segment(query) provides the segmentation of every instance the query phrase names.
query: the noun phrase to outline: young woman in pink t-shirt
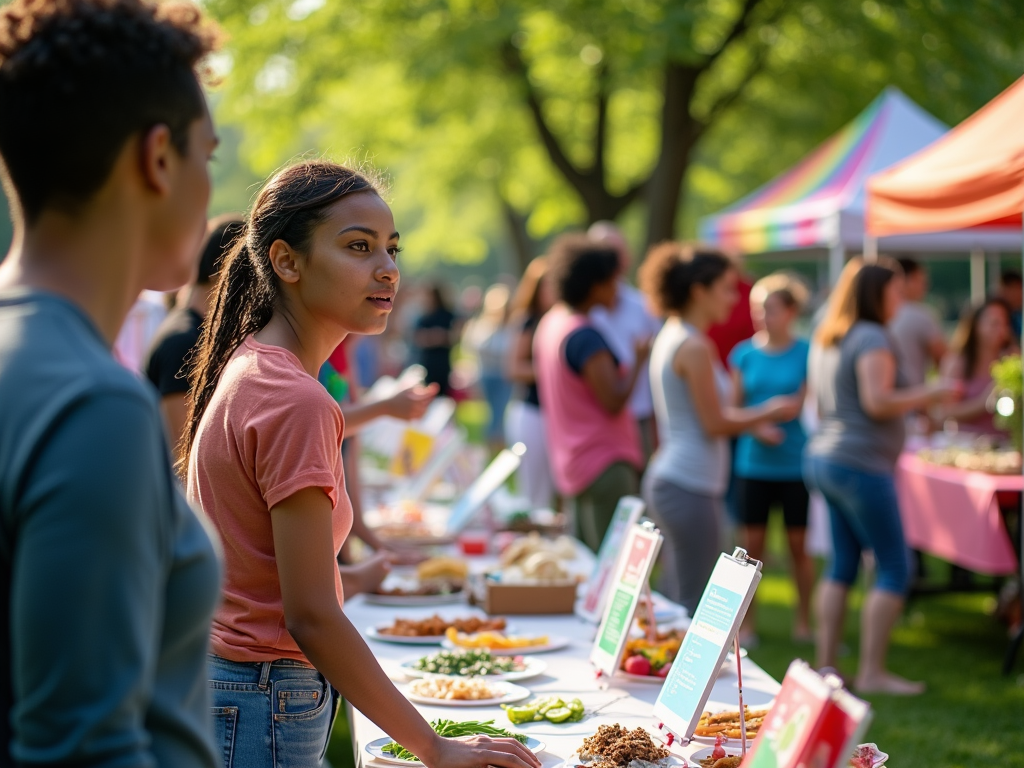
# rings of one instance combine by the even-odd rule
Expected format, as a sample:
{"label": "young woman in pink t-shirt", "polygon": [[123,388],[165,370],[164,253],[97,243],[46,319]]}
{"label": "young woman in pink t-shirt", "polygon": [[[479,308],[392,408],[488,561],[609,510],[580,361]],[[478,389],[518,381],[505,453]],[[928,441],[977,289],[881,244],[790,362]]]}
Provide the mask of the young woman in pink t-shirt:
{"label": "young woman in pink t-shirt", "polygon": [[382,333],[398,287],[398,237],[391,211],[368,178],[333,163],[312,160],[289,167],[272,178],[258,195],[243,234],[223,264],[215,302],[192,374],[192,400],[183,447],[190,500],[201,505],[222,534],[225,570],[224,599],[213,620],[210,674],[217,734],[227,768],[262,768],[318,765],[323,755],[340,694],[432,768],[495,765],[510,768],[540,767],[537,759],[522,745],[511,739],[442,740],[395,688],[342,610],[343,592],[337,557],[353,521],[339,453],[345,425],[339,406],[315,379],[320,367],[348,333]]}

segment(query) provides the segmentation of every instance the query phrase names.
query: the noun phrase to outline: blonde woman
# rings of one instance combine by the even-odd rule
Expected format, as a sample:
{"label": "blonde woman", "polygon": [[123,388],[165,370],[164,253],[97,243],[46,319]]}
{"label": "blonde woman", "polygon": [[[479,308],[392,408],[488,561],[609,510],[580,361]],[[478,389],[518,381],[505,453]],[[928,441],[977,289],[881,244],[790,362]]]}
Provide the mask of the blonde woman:
{"label": "blonde woman", "polygon": [[[734,463],[737,508],[741,522],[741,540],[751,557],[762,560],[769,514],[773,506],[782,506],[798,602],[793,635],[797,640],[810,640],[810,603],[814,577],[813,565],[806,552],[805,543],[808,517],[809,495],[802,476],[802,456],[807,437],[800,422],[797,418],[778,424],[766,424],[738,438]],[[736,346],[728,357],[733,381],[734,404],[738,407],[757,406],[777,396],[795,396],[802,402],[806,387],[809,343],[794,335],[792,326],[807,299],[807,289],[798,279],[785,273],[774,273],[753,285],[750,297],[751,315],[756,331],[754,336]],[[754,643],[756,622],[753,604],[747,614],[744,634],[748,645]]]}

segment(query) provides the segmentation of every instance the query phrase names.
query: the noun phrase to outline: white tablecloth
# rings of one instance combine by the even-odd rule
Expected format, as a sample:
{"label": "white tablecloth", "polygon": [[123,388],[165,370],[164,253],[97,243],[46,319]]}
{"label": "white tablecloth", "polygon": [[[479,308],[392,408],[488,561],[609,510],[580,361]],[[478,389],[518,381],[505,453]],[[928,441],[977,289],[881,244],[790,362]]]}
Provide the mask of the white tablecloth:
{"label": "white tablecloth", "polygon": [[[630,728],[641,726],[657,733],[657,723],[652,713],[660,686],[611,678],[604,690],[588,660],[596,627],[574,616],[510,616],[509,621],[517,634],[563,636],[572,638],[572,644],[564,650],[536,655],[548,663],[544,675],[518,683],[537,695],[559,695],[563,698],[579,697],[589,711],[619,698],[594,716],[575,724],[557,726],[546,722],[513,727],[499,707],[456,708],[439,706],[416,705],[425,718],[431,720],[438,718],[487,720],[493,718],[499,726],[517,729],[546,743],[548,748],[538,756],[547,768],[571,759],[585,736],[591,735],[599,725],[617,723]],[[345,613],[364,634],[369,627],[391,623],[395,617],[424,618],[438,612],[445,616],[462,615],[476,610],[464,605],[433,608],[399,608],[370,605],[359,595],[346,602]],[[753,709],[772,703],[780,685],[751,660],[743,659],[744,702]],[[403,661],[437,651],[439,647],[402,645],[367,639],[386,672],[401,686],[404,679],[399,665]],[[371,758],[364,750],[367,744],[385,735],[383,731],[361,714],[349,708],[357,767],[386,765]],[[734,668],[719,675],[707,707],[713,710],[737,707],[737,677]],[[672,747],[675,753],[686,756],[708,745],[694,744]]]}

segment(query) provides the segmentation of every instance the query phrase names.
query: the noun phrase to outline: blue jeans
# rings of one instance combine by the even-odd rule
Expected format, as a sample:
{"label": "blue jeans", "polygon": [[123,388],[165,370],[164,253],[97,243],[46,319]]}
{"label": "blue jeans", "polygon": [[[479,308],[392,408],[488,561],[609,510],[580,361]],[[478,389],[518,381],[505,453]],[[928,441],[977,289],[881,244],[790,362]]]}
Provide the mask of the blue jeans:
{"label": "blue jeans", "polygon": [[235,662],[210,654],[209,673],[216,746],[221,753],[225,768],[310,768],[321,764],[339,703],[339,695],[316,669],[286,659],[260,663]]}
{"label": "blue jeans", "polygon": [[893,475],[867,472],[836,463],[819,456],[806,456],[804,464],[804,478],[809,488],[820,490],[828,505],[833,545],[833,556],[828,575],[830,580],[849,586],[856,581],[862,550],[873,550],[877,566],[876,588],[902,596],[906,594],[909,581],[909,553],[904,539]]}

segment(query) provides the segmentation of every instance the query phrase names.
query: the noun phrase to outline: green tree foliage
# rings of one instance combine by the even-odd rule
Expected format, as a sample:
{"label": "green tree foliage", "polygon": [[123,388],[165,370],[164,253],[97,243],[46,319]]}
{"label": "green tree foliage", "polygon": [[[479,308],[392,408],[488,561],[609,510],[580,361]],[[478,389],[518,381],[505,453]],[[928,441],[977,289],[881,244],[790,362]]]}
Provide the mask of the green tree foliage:
{"label": "green tree foliage", "polygon": [[393,196],[411,254],[464,262],[479,261],[495,241],[504,239],[525,259],[537,239],[602,218],[625,218],[638,241],[651,242],[691,229],[695,217],[729,202],[785,168],[859,111],[888,84],[894,84],[950,125],[977,109],[1024,70],[1024,18],[1017,0],[661,0],[348,0],[340,4],[316,0],[209,0],[209,8],[232,35],[222,65],[226,75],[220,117],[243,131],[243,155],[254,171],[264,175],[289,158],[309,151],[369,161],[396,180]]}

